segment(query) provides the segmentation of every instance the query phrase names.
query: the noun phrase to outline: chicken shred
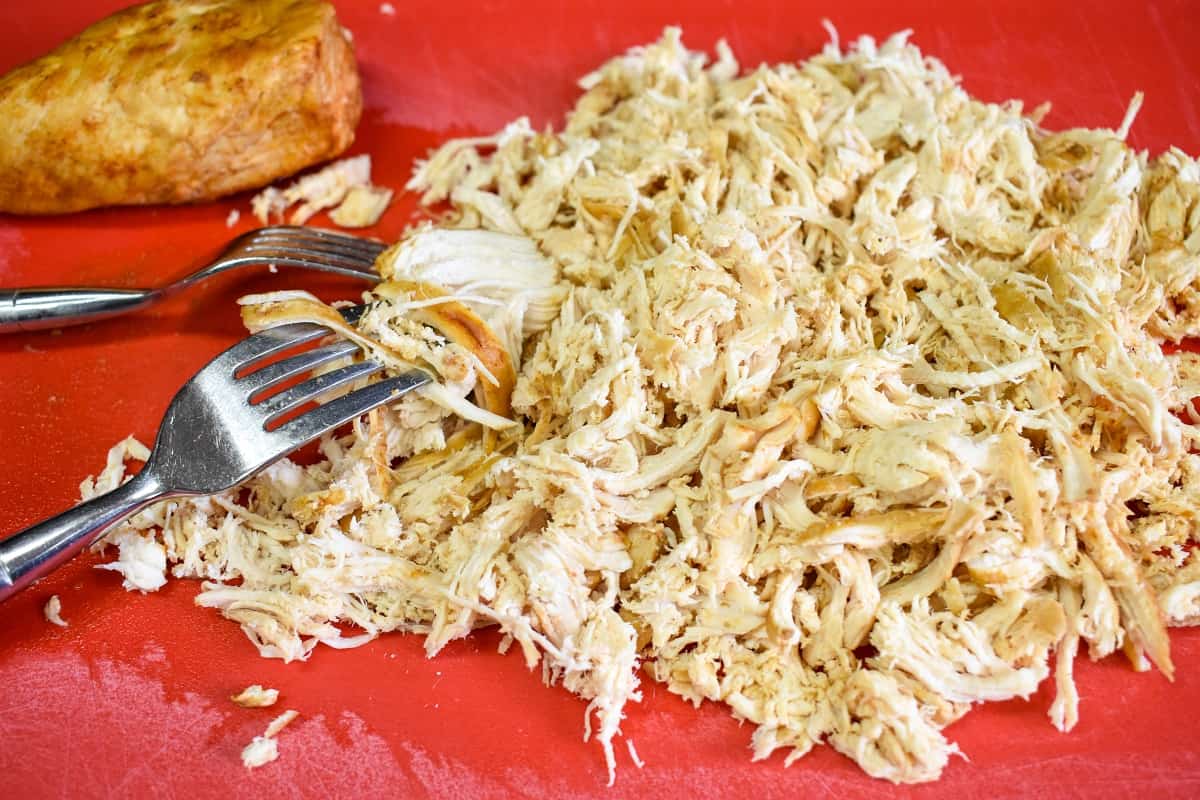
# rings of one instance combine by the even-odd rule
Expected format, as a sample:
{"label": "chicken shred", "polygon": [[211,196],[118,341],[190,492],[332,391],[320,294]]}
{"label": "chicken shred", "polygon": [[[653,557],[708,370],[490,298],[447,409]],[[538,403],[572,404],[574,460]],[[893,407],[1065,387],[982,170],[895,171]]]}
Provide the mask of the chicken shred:
{"label": "chicken shred", "polygon": [[280,732],[300,715],[297,711],[289,709],[283,712],[272,721],[264,733],[264,736],[270,738],[277,736]]}
{"label": "chicken shred", "polygon": [[[379,262],[385,278],[351,335],[394,371],[419,363],[439,376],[434,389],[409,395],[323,440],[315,464],[280,461],[232,493],[153,506],[113,533],[128,588],[155,584],[161,553],[173,576],[204,580],[197,602],[234,619],[264,656],[304,660],[317,644],[354,648],[389,630],[422,633],[429,654],[481,627],[497,626],[546,677],[589,700],[585,729],[601,743],[611,774],[621,719],[645,675],[695,703],[714,700],[754,726],[754,758],[785,748],[790,761],[827,742],[873,776],[900,783],[936,780],[958,749],[942,730],[978,702],[1030,696],[1056,665],[1052,723],[1066,731],[1079,719],[1071,666],[1082,642],[1093,659],[1119,651],[1172,675],[1168,625],[1200,625],[1200,563],[1194,555],[1200,476],[1192,398],[1200,388],[1200,357],[1161,344],[1200,335],[1200,163],[1175,148],[1152,160],[1123,142],[1141,96],[1117,129],[1048,131],[1019,104],[973,100],[942,65],[898,34],[880,42],[864,36],[843,52],[836,39],[813,59],[743,71],[724,42],[711,62],[669,28],[658,42],[619,56],[580,81],[584,91],[561,132],[536,132],[522,119],[493,135],[448,142],[417,167],[408,188],[451,210],[433,225],[417,226]],[[469,308],[503,346],[486,352],[445,336],[416,312],[453,300]],[[243,311],[252,327],[333,313],[313,297],[250,297]],[[125,441],[85,493],[114,487],[145,449]],[[511,419],[468,399],[507,380],[496,365],[512,367]]]}
{"label": "chicken shred", "polygon": [[49,622],[57,626],[65,628],[69,627],[69,623],[64,620],[61,615],[61,601],[58,595],[52,595],[46,603],[43,609],[44,618]]}
{"label": "chicken shred", "polygon": [[368,227],[375,224],[389,205],[393,194],[390,189],[374,186],[371,182],[371,156],[361,155],[333,162],[315,172],[303,176],[284,189],[268,187],[251,198],[251,210],[261,224],[270,225],[273,219],[282,220],[285,211],[295,206],[288,220],[292,225],[303,225],[317,213],[331,208],[329,215],[335,225],[349,228]]}
{"label": "chicken shred", "polygon": [[273,706],[277,701],[279,694],[277,689],[269,688],[265,689],[260,684],[254,684],[246,688],[238,694],[229,697],[234,703],[245,708],[256,708]]}
{"label": "chicken shred", "polygon": [[279,756],[277,735],[299,715],[297,711],[288,709],[274,719],[261,736],[255,736],[251,742],[242,750],[241,757],[244,766],[248,769],[256,768],[276,760]]}
{"label": "chicken shred", "polygon": [[276,760],[279,755],[277,741],[273,738],[261,736],[256,736],[243,750],[241,754],[242,764],[248,769],[256,768]]}

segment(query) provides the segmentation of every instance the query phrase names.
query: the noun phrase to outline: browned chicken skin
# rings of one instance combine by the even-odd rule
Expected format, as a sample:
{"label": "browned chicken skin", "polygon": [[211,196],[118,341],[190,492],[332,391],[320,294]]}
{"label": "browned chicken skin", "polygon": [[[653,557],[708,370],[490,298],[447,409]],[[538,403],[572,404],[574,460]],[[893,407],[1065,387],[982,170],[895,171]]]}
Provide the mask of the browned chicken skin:
{"label": "browned chicken skin", "polygon": [[361,88],[350,36],[340,27],[331,4],[317,0],[159,0],[122,11],[99,22],[50,53],[0,78],[0,211],[29,214],[65,213],[101,206],[202,201],[260,186],[343,152],[351,143],[361,111]]}

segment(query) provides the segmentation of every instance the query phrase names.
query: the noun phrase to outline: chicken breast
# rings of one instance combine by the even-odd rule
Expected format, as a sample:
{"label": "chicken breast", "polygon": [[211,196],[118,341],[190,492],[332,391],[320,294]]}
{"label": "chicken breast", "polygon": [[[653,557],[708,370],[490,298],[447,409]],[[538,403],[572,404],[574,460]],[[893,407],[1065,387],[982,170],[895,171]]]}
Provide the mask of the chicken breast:
{"label": "chicken breast", "polygon": [[159,0],[122,11],[99,22],[50,53],[0,77],[0,211],[28,214],[66,213],[100,206],[202,201],[262,185],[339,154],[351,144],[361,111],[361,87],[349,34],[338,24],[333,6],[318,0]]}

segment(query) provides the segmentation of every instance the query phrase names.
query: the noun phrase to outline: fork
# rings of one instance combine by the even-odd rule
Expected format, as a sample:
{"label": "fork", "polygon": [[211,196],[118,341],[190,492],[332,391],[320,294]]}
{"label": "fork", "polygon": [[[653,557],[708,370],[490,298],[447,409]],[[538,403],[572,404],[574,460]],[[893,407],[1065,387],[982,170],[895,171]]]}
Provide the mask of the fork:
{"label": "fork", "polygon": [[266,263],[328,272],[375,281],[380,279],[372,267],[377,256],[386,248],[384,244],[359,237],[312,228],[295,226],[273,226],[254,230],[234,238],[211,264],[165,287],[154,289],[117,289],[69,287],[21,288],[0,290],[0,333],[64,327],[119,315],[146,307],[170,295],[220,273],[246,265]]}
{"label": "fork", "polygon": [[[153,449],[142,470],[119,487],[0,541],[0,601],[4,600],[94,543],[110,528],[149,505],[173,497],[213,494],[231,489],[296,448],[345,423],[432,380],[426,372],[416,369],[371,383],[297,414],[307,403],[326,397],[384,369],[381,364],[369,359],[352,362],[293,385],[287,385],[317,367],[348,358],[359,352],[359,345],[345,340],[324,344],[263,366],[263,362],[330,334],[330,330],[315,323],[292,323],[257,333],[225,351],[198,372],[176,395],[165,414]],[[341,312],[348,322],[355,322],[364,307],[357,306]]]}

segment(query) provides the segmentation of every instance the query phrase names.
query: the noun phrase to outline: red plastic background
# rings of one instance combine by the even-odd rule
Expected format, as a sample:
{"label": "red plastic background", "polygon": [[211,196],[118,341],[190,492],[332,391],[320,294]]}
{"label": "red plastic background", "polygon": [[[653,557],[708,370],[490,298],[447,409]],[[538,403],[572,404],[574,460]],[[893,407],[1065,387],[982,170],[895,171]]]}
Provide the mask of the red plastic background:
{"label": "red plastic background", "polygon": [[[1158,674],[1134,674],[1121,658],[1077,665],[1083,717],[1072,735],[1057,734],[1045,717],[1052,693],[981,708],[947,731],[971,760],[955,759],[938,785],[898,790],[865,778],[851,763],[824,747],[786,770],[781,755],[752,765],[747,748],[751,731],[711,704],[697,710],[651,683],[623,726],[647,764],[639,771],[619,748],[617,785],[609,790],[599,748],[581,741],[584,703],[559,688],[547,690],[516,654],[497,655],[495,634],[478,635],[426,661],[418,638],[394,634],[350,653],[319,649],[308,662],[289,665],[261,659],[235,625],[192,605],[196,584],[176,581],[155,595],[125,594],[116,574],[90,569],[95,559],[84,557],[0,608],[0,797],[195,797],[379,797],[872,796],[954,797],[1195,796],[1200,793],[1200,633],[1183,629],[1172,634],[1178,676],[1173,686]],[[946,62],[978,97],[1054,103],[1047,125],[1117,125],[1134,90],[1146,90],[1146,103],[1130,139],[1154,153],[1171,144],[1200,152],[1200,12],[1195,3],[1111,4],[1051,0],[979,3],[843,1],[833,5],[757,2],[439,2],[394,0],[395,16],[382,15],[379,2],[339,2],[342,20],[355,33],[368,106],[352,153],[372,153],[378,183],[401,187],[414,159],[448,136],[489,131],[524,113],[538,126],[559,122],[575,96],[574,79],[628,46],[653,40],[666,24],[682,24],[688,45],[706,48],[725,35],[745,65],[807,57],[825,41],[820,19],[829,16],[844,38],[911,28],[918,45]],[[326,297],[355,296],[356,284],[308,275],[255,273],[227,276],[134,318],[45,334],[0,338],[0,532],[14,531],[73,503],[81,478],[100,469],[107,447],[131,432],[149,442],[174,391],[202,364],[242,334],[233,300],[247,291],[314,286]],[[0,285],[59,284],[142,285],[185,274],[231,235],[224,222],[229,209],[242,209],[241,231],[253,226],[244,197],[196,207],[103,211],[47,220],[0,217]],[[123,2],[116,0],[45,0],[6,9],[0,27],[0,71],[41,53]],[[240,765],[239,751],[280,708],[295,708],[302,716],[280,736],[280,760],[250,773]],[[227,696],[255,681],[282,690],[278,709],[244,711]],[[412,217],[411,198],[401,199],[374,232],[394,238]],[[65,631],[43,621],[41,607],[54,592],[62,597]]]}

